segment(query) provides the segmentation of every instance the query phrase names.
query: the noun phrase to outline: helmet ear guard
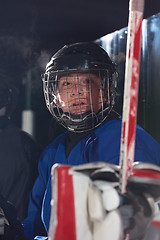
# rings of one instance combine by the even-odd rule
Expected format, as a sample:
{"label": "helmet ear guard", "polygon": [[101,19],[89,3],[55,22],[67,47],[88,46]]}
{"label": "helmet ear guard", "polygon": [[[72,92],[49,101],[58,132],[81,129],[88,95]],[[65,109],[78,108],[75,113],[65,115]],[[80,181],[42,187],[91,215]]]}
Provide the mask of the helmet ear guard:
{"label": "helmet ear guard", "polygon": [[[100,47],[94,43],[79,43],[66,46],[61,49],[52,57],[50,62],[46,65],[46,70],[42,77],[44,94],[47,107],[53,116],[58,122],[71,131],[80,132],[87,131],[91,129],[95,128],[101,124],[107,117],[113,107],[115,102],[117,81],[117,74],[114,65],[111,61],[107,53]],[[78,80],[80,75],[87,74],[94,74],[100,79],[100,83],[101,87],[99,91],[101,92],[101,107],[98,112],[93,112],[93,106],[91,106],[91,110],[77,115],[70,112],[70,106],[68,106],[68,112],[63,111],[59,103],[57,97],[59,80],[63,75],[68,77],[73,74],[76,74]],[[90,97],[91,101],[90,105],[92,105],[92,97]],[[102,97],[103,92],[106,100]],[[91,96],[91,91],[89,92],[90,96]]]}

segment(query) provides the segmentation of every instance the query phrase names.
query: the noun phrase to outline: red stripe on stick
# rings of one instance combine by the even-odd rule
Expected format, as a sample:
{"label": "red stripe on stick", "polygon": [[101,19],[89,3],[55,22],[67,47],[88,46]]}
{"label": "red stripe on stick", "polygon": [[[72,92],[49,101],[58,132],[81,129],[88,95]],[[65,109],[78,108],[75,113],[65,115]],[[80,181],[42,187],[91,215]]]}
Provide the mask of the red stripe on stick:
{"label": "red stripe on stick", "polygon": [[57,168],[58,189],[57,196],[57,226],[55,234],[54,240],[76,240],[76,235],[75,218],[75,214],[74,195],[73,182],[72,175],[67,174],[70,167],[64,166],[66,167],[63,167]]}
{"label": "red stripe on stick", "polygon": [[135,143],[136,128],[137,108],[138,97],[139,77],[140,62],[141,38],[141,31],[143,15],[144,4],[144,0],[130,0],[130,10],[128,28],[127,48],[126,55],[125,83],[124,92],[123,106],[122,133],[121,138],[120,161],[120,165],[121,169],[120,174],[120,189],[123,194],[126,190],[126,186],[128,177],[132,171],[132,166],[134,161]]}

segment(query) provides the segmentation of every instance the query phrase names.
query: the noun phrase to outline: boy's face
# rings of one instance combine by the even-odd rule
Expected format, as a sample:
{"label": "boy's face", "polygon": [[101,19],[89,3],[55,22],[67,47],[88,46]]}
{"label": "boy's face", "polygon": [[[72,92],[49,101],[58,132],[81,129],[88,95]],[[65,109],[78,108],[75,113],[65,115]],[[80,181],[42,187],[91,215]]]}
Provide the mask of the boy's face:
{"label": "boy's face", "polygon": [[100,109],[102,105],[102,101],[105,101],[104,93],[102,90],[100,78],[96,75],[92,73],[74,73],[67,76],[65,76],[61,77],[58,81],[58,87],[57,94],[58,104],[60,108],[62,108],[63,112],[70,112],[68,113],[79,115],[84,113],[88,111],[92,111],[95,113],[97,113],[99,109]]}

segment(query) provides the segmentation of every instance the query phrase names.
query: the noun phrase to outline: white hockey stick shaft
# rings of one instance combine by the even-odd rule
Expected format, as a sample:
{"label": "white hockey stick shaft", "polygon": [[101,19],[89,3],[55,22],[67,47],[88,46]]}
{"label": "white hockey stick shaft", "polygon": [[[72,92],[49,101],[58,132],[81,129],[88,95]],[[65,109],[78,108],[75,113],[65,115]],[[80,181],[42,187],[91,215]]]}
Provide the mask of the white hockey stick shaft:
{"label": "white hockey stick shaft", "polygon": [[126,189],[127,180],[132,170],[132,166],[134,161],[135,145],[136,126],[137,112],[138,91],[139,85],[139,73],[140,65],[141,43],[141,33],[143,16],[144,6],[144,0],[130,0],[129,11],[128,30],[127,43],[126,56],[125,77],[124,96],[123,101],[122,124],[121,142],[120,153],[120,168],[121,166],[120,187],[121,193],[125,193]]}

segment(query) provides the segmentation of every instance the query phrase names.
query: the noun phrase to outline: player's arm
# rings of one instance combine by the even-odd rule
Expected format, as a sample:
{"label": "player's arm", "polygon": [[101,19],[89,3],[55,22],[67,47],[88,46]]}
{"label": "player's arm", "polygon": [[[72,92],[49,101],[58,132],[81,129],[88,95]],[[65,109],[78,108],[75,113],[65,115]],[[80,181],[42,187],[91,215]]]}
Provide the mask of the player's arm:
{"label": "player's arm", "polygon": [[44,226],[41,219],[42,203],[46,188],[48,182],[50,169],[49,170],[50,166],[49,159],[50,161],[49,154],[46,154],[46,150],[45,152],[43,152],[40,158],[39,163],[38,170],[39,174],[37,179],[36,180],[32,190],[30,194],[30,197],[28,210],[28,214],[27,218],[23,221],[24,232],[26,236],[30,237],[32,239],[37,235],[46,235],[46,230],[45,232]]}

